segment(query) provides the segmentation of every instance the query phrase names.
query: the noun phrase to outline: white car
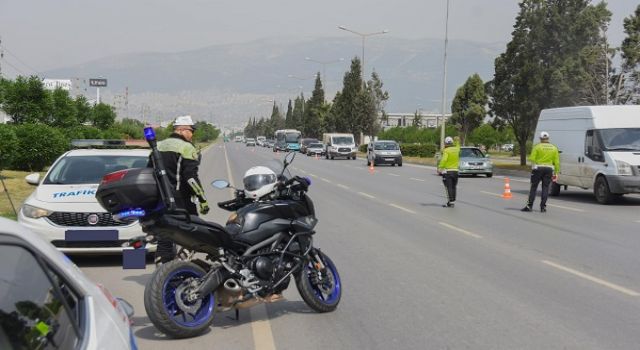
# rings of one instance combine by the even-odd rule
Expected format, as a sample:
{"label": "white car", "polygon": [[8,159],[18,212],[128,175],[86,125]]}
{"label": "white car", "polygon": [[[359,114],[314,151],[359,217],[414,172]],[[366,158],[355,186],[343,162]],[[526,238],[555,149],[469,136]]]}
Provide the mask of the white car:
{"label": "white car", "polygon": [[[146,149],[77,149],[66,152],[56,160],[42,180],[37,172],[26,177],[27,182],[38,187],[26,200],[18,213],[18,221],[50,242],[62,252],[74,254],[104,254],[121,253],[122,244],[135,237],[144,235],[138,223],[121,223],[114,220],[111,215],[100,206],[95,197],[96,189],[105,174],[129,168],[146,167],[150,151]],[[149,251],[154,251],[156,246],[148,246]]]}
{"label": "white car", "polygon": [[130,320],[133,315],[133,308],[126,301],[113,297],[106,288],[91,281],[68,258],[39,236],[18,223],[4,218],[0,218],[0,321],[0,349],[137,349],[136,339],[133,334]]}

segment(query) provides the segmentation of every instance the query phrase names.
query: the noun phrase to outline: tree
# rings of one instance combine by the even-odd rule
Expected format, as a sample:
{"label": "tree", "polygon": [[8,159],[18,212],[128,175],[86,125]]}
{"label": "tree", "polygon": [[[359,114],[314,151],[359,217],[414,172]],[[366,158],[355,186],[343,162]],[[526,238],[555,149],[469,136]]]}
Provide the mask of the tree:
{"label": "tree", "polygon": [[495,145],[498,141],[498,134],[496,130],[488,123],[486,123],[481,125],[472,131],[469,138],[472,143],[481,145],[485,146],[485,149],[488,150]]}
{"label": "tree", "polygon": [[64,90],[60,88],[56,88],[51,95],[52,102],[51,117],[51,126],[63,128],[68,128],[78,124],[77,116],[77,112],[74,101],[70,97],[68,91]]}
{"label": "tree", "polygon": [[451,122],[458,126],[460,136],[462,145],[465,145],[467,136],[476,128],[480,126],[486,114],[485,107],[488,101],[484,88],[484,83],[477,73],[469,77],[465,83],[458,89],[452,103],[451,109],[452,113]]}
{"label": "tree", "polygon": [[73,102],[76,112],[76,118],[79,124],[83,124],[91,120],[91,116],[92,108],[85,96],[81,95],[77,95]]}
{"label": "tree", "polygon": [[15,168],[21,170],[38,171],[42,171],[44,167],[49,165],[64,152],[68,149],[68,141],[58,129],[46,125],[38,124],[24,124],[16,127],[15,132],[18,142],[18,146],[19,152],[17,152],[13,163]]}
{"label": "tree", "polygon": [[93,125],[100,129],[105,130],[110,128],[114,123],[116,118],[116,114],[112,106],[105,104],[101,103],[94,106],[91,114],[91,118]]}
{"label": "tree", "polygon": [[304,118],[305,122],[304,129],[304,135],[319,138],[322,133],[322,122],[327,113],[328,109],[325,102],[325,96],[319,72],[316,76],[315,85],[312,95],[306,105]]}
{"label": "tree", "polygon": [[371,136],[375,135],[378,131],[380,127],[380,124],[378,120],[380,114],[382,119],[387,119],[385,108],[386,103],[389,98],[388,92],[383,90],[383,85],[384,85],[376,71],[374,70],[371,77],[367,84],[367,93],[369,94],[371,106],[368,106],[368,112],[364,116],[364,122],[363,129]]}
{"label": "tree", "polygon": [[285,118],[285,126],[288,128],[293,128],[293,110],[291,98],[290,100],[289,98],[287,110]]}
{"label": "tree", "polygon": [[419,128],[422,127],[422,113],[417,110],[416,109],[412,122],[412,126]]}
{"label": "tree", "polygon": [[12,119],[15,124],[34,123],[47,123],[50,112],[50,97],[48,92],[44,88],[41,80],[36,76],[32,76],[28,78],[18,76],[15,81],[4,84],[5,86],[4,100],[2,104],[2,108]]}
{"label": "tree", "polygon": [[606,8],[606,4],[590,5],[591,0],[522,0],[512,35],[512,39],[507,46],[507,50],[496,59],[494,78],[491,84],[492,97],[490,104],[493,114],[498,118],[505,120],[513,129],[520,151],[521,165],[526,164],[526,144],[534,131],[540,111],[545,108],[567,106],[586,103],[585,93],[588,89],[591,75],[585,61],[585,55],[596,46],[602,45],[602,30],[608,22],[611,14]]}
{"label": "tree", "polygon": [[640,103],[640,6],[639,4],[633,15],[624,19],[624,30],[626,37],[623,41],[620,48],[622,61],[620,74],[614,76],[613,80],[614,84],[613,93],[613,97],[614,103],[621,104],[636,104]]}
{"label": "tree", "polygon": [[0,170],[10,168],[12,164],[18,150],[18,140],[12,125],[0,124]]}
{"label": "tree", "polygon": [[358,108],[362,101],[359,101],[359,96],[362,95],[363,88],[363,84],[361,76],[361,64],[359,58],[355,57],[351,63],[350,70],[345,73],[343,80],[343,88],[340,94],[335,98],[332,110],[335,131],[353,133],[357,140],[362,129],[362,112]]}
{"label": "tree", "polygon": [[275,130],[284,129],[285,127],[285,121],[280,112],[278,106],[277,107],[275,100],[274,102],[270,119],[270,122],[272,127],[275,133]]}

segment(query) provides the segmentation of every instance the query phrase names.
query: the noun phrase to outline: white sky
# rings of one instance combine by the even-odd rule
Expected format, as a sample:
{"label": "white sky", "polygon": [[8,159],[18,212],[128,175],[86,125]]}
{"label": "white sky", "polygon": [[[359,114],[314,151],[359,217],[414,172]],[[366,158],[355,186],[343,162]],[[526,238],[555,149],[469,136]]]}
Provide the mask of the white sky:
{"label": "white sky", "polygon": [[[117,54],[154,51],[171,52],[188,50],[212,45],[249,41],[267,37],[286,37],[303,38],[347,36],[352,34],[336,29],[339,24],[360,32],[372,32],[389,29],[391,35],[402,38],[444,38],[446,0],[247,0],[0,0],[0,36],[6,54],[1,68],[7,76],[17,75],[10,63],[25,75]],[[487,42],[506,42],[510,40],[511,32],[518,10],[518,0],[450,0],[449,39],[465,39]],[[618,46],[623,38],[622,19],[631,15],[638,4],[638,0],[609,0],[609,8],[613,13],[609,34],[611,45]]]}

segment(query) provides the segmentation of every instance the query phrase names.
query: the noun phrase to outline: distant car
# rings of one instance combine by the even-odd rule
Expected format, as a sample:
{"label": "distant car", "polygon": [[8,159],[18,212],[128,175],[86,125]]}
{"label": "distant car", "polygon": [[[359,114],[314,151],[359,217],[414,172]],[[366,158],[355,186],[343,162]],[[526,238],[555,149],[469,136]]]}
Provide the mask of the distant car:
{"label": "distant car", "polygon": [[378,140],[380,141],[371,142],[367,147],[367,165],[371,165],[375,166],[379,164],[388,164],[402,166],[403,162],[402,155],[399,144],[395,141],[391,140]]}
{"label": "distant car", "polygon": [[122,299],[114,298],[106,288],[93,282],[63,254],[37,234],[16,222],[0,217],[0,313],[2,321],[0,325],[0,349],[137,349],[136,340],[132,331],[131,322],[134,311],[132,306]]}
{"label": "distant car", "polygon": [[278,151],[286,152],[288,149],[287,145],[284,141],[280,142],[275,141],[273,147],[273,152],[280,152]]}
{"label": "distant car", "polygon": [[461,147],[459,165],[459,175],[474,175],[483,174],[491,178],[493,174],[493,165],[488,155],[485,155],[478,147]]}
{"label": "distant car", "polygon": [[[122,223],[117,221],[99,205],[95,197],[96,190],[104,175],[120,170],[147,167],[150,151],[146,149],[74,149],[63,154],[56,160],[42,180],[37,172],[25,177],[28,183],[37,187],[25,201],[18,214],[18,222],[45,238],[61,251],[74,254],[107,254],[120,253],[123,249],[122,244],[133,238],[144,234],[138,223]],[[155,245],[149,247],[151,251],[155,251]]]}
{"label": "distant car", "polygon": [[506,152],[510,152],[513,151],[514,147],[514,144],[503,144],[501,147],[502,151]]}
{"label": "distant car", "polygon": [[256,146],[256,142],[254,138],[247,138],[246,141],[245,145],[248,146],[256,147],[254,146]]}
{"label": "distant car", "polygon": [[314,138],[304,138],[300,140],[300,152],[304,154],[306,154],[308,145],[312,144],[313,143],[317,143],[320,141]]}
{"label": "distant car", "polygon": [[321,143],[311,143],[306,146],[306,152],[307,156],[313,156],[317,155],[320,156],[324,156],[325,154],[325,145]]}

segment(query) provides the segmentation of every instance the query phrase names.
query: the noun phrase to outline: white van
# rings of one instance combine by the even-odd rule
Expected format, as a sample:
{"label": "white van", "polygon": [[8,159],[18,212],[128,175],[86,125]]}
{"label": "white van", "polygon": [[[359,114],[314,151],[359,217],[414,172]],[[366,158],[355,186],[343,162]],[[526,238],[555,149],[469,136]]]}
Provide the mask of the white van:
{"label": "white van", "polygon": [[323,136],[323,142],[326,146],[326,151],[325,155],[326,159],[333,159],[336,157],[346,157],[347,159],[351,158],[355,160],[358,149],[355,143],[353,134],[343,133],[324,133]]}
{"label": "white van", "polygon": [[630,193],[640,193],[640,105],[625,105],[621,106],[588,106],[548,109],[541,111],[536,130],[535,139],[543,131],[550,133],[550,142],[556,145],[560,152],[560,171],[557,183],[552,184],[550,192],[553,196],[559,195],[562,186],[574,186],[586,189],[593,189],[595,197],[599,203],[608,204],[618,197]]}

